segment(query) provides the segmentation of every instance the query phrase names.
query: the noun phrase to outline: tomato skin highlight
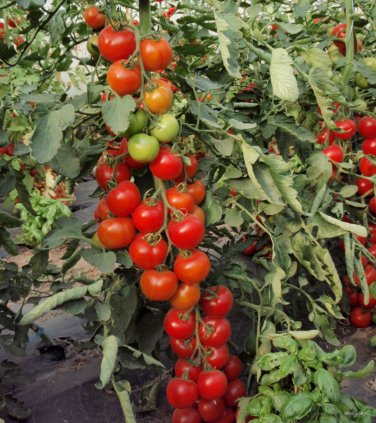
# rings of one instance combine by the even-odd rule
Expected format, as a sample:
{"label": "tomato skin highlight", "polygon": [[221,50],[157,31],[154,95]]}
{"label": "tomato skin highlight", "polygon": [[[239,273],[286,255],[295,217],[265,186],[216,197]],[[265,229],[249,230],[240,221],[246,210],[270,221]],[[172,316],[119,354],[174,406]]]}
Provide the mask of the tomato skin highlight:
{"label": "tomato skin highlight", "polygon": [[93,29],[100,29],[104,27],[105,23],[105,15],[99,11],[99,9],[95,6],[90,6],[84,11],[83,16],[84,20],[87,25]]}
{"label": "tomato skin highlight", "polygon": [[190,380],[185,380],[181,378],[172,378],[168,384],[166,392],[168,401],[174,408],[187,408],[193,406],[196,402],[198,398],[198,388],[196,383]]}
{"label": "tomato skin highlight", "polygon": [[360,120],[358,124],[358,130],[359,134],[365,138],[371,138],[376,137],[376,119],[373,118],[369,116],[366,116],[361,119]]}
{"label": "tomato skin highlight", "polygon": [[140,89],[141,83],[141,72],[140,68],[137,64],[133,69],[125,67],[122,60],[118,60],[111,64],[107,72],[107,81],[112,90],[120,96],[130,95],[136,93]]}
{"label": "tomato skin highlight", "polygon": [[173,56],[173,52],[171,47],[167,40],[163,38],[158,40],[148,39],[143,39],[140,44],[140,52],[144,67],[145,70],[150,71],[154,71],[163,70],[169,65],[171,61]]}
{"label": "tomato skin highlight", "polygon": [[374,186],[372,182],[370,180],[363,178],[358,178],[356,182],[356,184],[358,188],[358,194],[362,196],[366,194],[368,196],[373,194],[373,190]]}
{"label": "tomato skin highlight", "polygon": [[116,32],[112,26],[106,26],[100,33],[98,39],[98,47],[101,54],[104,58],[110,62],[115,62],[119,60],[127,60],[134,52],[136,48],[136,41],[134,33],[131,30],[125,29]]}
{"label": "tomato skin highlight", "polygon": [[180,281],[186,284],[191,285],[199,283],[205,279],[208,275],[210,271],[211,265],[209,258],[205,253],[199,250],[195,249],[188,256],[183,253],[179,253],[176,257],[174,264],[174,271]]}
{"label": "tomato skin highlight", "polygon": [[165,240],[161,238],[157,243],[153,244],[148,243],[146,239],[144,234],[138,234],[134,240],[131,244],[129,248],[129,253],[135,265],[142,269],[147,270],[152,269],[159,265],[163,264],[167,256],[168,250],[168,246]]}
{"label": "tomato skin highlight", "polygon": [[228,384],[227,379],[225,375],[221,370],[217,370],[202,371],[198,377],[197,383],[199,395],[202,398],[206,400],[212,400],[221,398],[225,394]]}
{"label": "tomato skin highlight", "polygon": [[167,231],[172,243],[177,247],[184,250],[194,249],[196,247],[201,243],[204,237],[205,231],[204,225],[196,216],[192,215],[188,215],[180,221],[172,220],[170,221],[167,227]]}
{"label": "tomato skin highlight", "polygon": [[225,317],[231,310],[233,306],[233,297],[231,291],[226,287],[222,285],[218,285],[209,288],[208,290],[204,291],[201,299],[200,304],[204,312],[208,315],[215,317]]}
{"label": "tomato skin highlight", "polygon": [[350,320],[353,325],[358,328],[365,328],[369,326],[371,324],[372,320],[372,316],[371,312],[367,310],[367,311],[364,310],[360,307],[356,307],[351,311],[350,316]]}
{"label": "tomato skin highlight", "polygon": [[153,205],[147,201],[142,203],[137,207],[133,213],[132,218],[133,223],[136,229],[143,234],[157,232],[162,228],[164,221],[164,211],[163,202],[159,201]]}
{"label": "tomato skin highlight", "polygon": [[135,236],[135,230],[132,222],[130,218],[126,217],[122,217],[120,218],[110,218],[105,220],[99,224],[97,234],[98,234],[98,238],[102,245],[109,249],[118,249],[127,247],[132,241]]}
{"label": "tomato skin highlight", "polygon": [[178,280],[175,274],[169,270],[159,271],[151,269],[149,270],[145,270],[142,274],[140,280],[141,289],[143,293],[149,300],[154,301],[167,301],[173,296],[176,291],[178,287]]}
{"label": "tomato skin highlight", "polygon": [[183,168],[183,163],[181,157],[171,152],[170,148],[167,146],[162,146],[157,157],[150,164],[150,169],[153,175],[163,180],[173,180],[182,172]]}
{"label": "tomato skin highlight", "polygon": [[[95,175],[99,186],[104,190],[106,190],[108,184],[112,179],[115,168],[111,166],[105,162],[99,164],[96,168]],[[129,180],[131,177],[131,173],[127,166],[123,163],[119,163],[116,170],[116,175],[115,179],[118,184],[123,181]]]}
{"label": "tomato skin highlight", "polygon": [[158,140],[153,136],[145,135],[147,134],[140,133],[132,136],[128,143],[128,151],[131,158],[140,163],[149,163],[156,159],[159,153],[160,147]]}
{"label": "tomato skin highlight", "polygon": [[170,302],[174,308],[181,311],[185,311],[190,309],[195,306],[199,302],[201,294],[200,288],[198,284],[192,285],[181,284],[174,295],[170,300]]}
{"label": "tomato skin highlight", "polygon": [[118,217],[124,217],[128,216],[137,208],[141,201],[141,196],[137,185],[130,181],[121,182],[107,194],[106,200],[109,208],[112,214]]}
{"label": "tomato skin highlight", "polygon": [[376,156],[376,137],[372,138],[369,138],[365,139],[362,145],[362,149],[364,154],[366,154]]}
{"label": "tomato skin highlight", "polygon": [[182,312],[179,310],[171,308],[167,313],[164,319],[164,329],[167,334],[171,337],[178,339],[187,339],[194,335],[196,321],[194,312]]}
{"label": "tomato skin highlight", "polygon": [[168,83],[160,80],[152,80],[152,88],[145,91],[144,96],[144,102],[149,111],[154,114],[163,114],[168,112],[172,105],[173,101],[173,92]]}

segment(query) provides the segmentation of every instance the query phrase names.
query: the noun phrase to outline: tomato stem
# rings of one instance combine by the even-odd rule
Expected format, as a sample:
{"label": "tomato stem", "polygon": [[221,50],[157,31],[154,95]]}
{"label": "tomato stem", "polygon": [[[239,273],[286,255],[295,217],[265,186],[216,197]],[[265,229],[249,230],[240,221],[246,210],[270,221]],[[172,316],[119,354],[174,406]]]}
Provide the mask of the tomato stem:
{"label": "tomato stem", "polygon": [[143,35],[151,31],[151,25],[150,4],[150,0],[139,0],[139,7],[140,27],[140,31],[142,35]]}

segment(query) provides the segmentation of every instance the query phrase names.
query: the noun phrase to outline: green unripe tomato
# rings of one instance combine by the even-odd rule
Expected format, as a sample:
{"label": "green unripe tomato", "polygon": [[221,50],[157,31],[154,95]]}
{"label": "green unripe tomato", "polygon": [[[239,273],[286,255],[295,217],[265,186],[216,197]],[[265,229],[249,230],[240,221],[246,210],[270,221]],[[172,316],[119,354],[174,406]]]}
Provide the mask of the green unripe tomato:
{"label": "green unripe tomato", "polygon": [[98,35],[93,35],[88,39],[87,44],[87,49],[90,54],[93,58],[94,59],[98,59],[100,55],[98,45]]}
{"label": "green unripe tomato", "polygon": [[374,57],[368,57],[363,59],[364,64],[373,71],[376,72],[376,58]]}
{"label": "green unripe tomato", "polygon": [[360,88],[366,89],[368,86],[368,82],[367,78],[360,73],[358,72],[356,72],[355,77],[355,81],[356,85]]}
{"label": "green unripe tomato", "polygon": [[131,137],[128,144],[128,152],[131,158],[141,163],[149,163],[153,161],[157,156],[159,152],[160,145],[156,137],[140,133],[142,134],[137,134]]}
{"label": "green unripe tomato", "polygon": [[133,135],[141,133],[145,127],[147,122],[147,116],[144,110],[140,109],[139,108],[136,112],[131,114],[129,126],[126,132],[126,136],[128,137],[132,137]]}
{"label": "green unripe tomato", "polygon": [[150,131],[150,134],[157,138],[161,143],[167,143],[171,141],[178,136],[180,130],[180,126],[178,121],[173,115],[169,114],[163,114],[154,122],[152,127]]}

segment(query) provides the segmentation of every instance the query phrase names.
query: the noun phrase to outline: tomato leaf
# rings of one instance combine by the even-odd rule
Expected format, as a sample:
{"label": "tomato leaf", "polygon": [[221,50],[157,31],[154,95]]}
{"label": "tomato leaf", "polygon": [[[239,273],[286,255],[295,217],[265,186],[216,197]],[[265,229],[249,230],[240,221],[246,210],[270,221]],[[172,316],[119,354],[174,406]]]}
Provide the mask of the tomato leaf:
{"label": "tomato leaf", "polygon": [[319,48],[314,47],[314,48],[307,49],[302,52],[301,55],[304,59],[307,64],[311,66],[316,66],[316,67],[321,69],[325,72],[330,72],[332,67],[332,64],[326,52]]}
{"label": "tomato leaf", "polygon": [[103,340],[102,345],[103,355],[101,363],[100,379],[102,388],[106,386],[110,380],[113,372],[115,368],[117,356],[119,345],[118,339],[115,335],[110,335]]}
{"label": "tomato leaf", "polygon": [[129,119],[131,114],[136,108],[136,104],[131,96],[119,97],[118,96],[113,99],[108,101],[102,102],[102,114],[104,122],[108,125],[115,134],[119,134],[126,131],[129,125]]}
{"label": "tomato leaf", "polygon": [[270,67],[270,73],[273,90],[273,94],[282,100],[293,102],[297,101],[299,96],[299,91],[296,78],[294,73],[292,60],[285,49],[279,48],[276,49],[273,49]]}
{"label": "tomato leaf", "polygon": [[116,263],[116,256],[114,252],[110,251],[111,252],[106,252],[100,249],[94,248],[86,249],[81,251],[82,258],[90,264],[96,267],[103,273],[110,273],[114,270]]}
{"label": "tomato leaf", "polygon": [[76,149],[70,144],[64,142],[61,146],[54,157],[50,163],[51,167],[57,172],[62,175],[72,179],[78,176],[80,169],[80,161],[77,156],[78,154]]}

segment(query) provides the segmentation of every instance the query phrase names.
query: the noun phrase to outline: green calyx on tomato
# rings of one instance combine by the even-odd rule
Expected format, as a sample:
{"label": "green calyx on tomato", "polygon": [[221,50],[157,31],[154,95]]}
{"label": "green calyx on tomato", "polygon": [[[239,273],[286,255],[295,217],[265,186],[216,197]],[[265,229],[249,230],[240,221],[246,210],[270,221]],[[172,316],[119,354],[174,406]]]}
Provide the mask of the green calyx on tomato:
{"label": "green calyx on tomato", "polygon": [[129,125],[125,135],[129,138],[136,134],[141,133],[145,127],[147,122],[147,115],[144,110],[140,109],[138,109],[138,110],[130,115],[129,121]]}
{"label": "green calyx on tomato", "polygon": [[129,154],[132,158],[138,162],[143,163],[148,163],[153,161],[158,155],[160,148],[158,140],[153,136],[141,133],[133,136],[129,141],[128,146],[128,150]]}
{"label": "green calyx on tomato", "polygon": [[180,126],[178,121],[173,115],[169,114],[163,114],[154,122],[150,131],[151,135],[157,138],[159,142],[164,143],[168,143],[178,136],[180,130]]}

